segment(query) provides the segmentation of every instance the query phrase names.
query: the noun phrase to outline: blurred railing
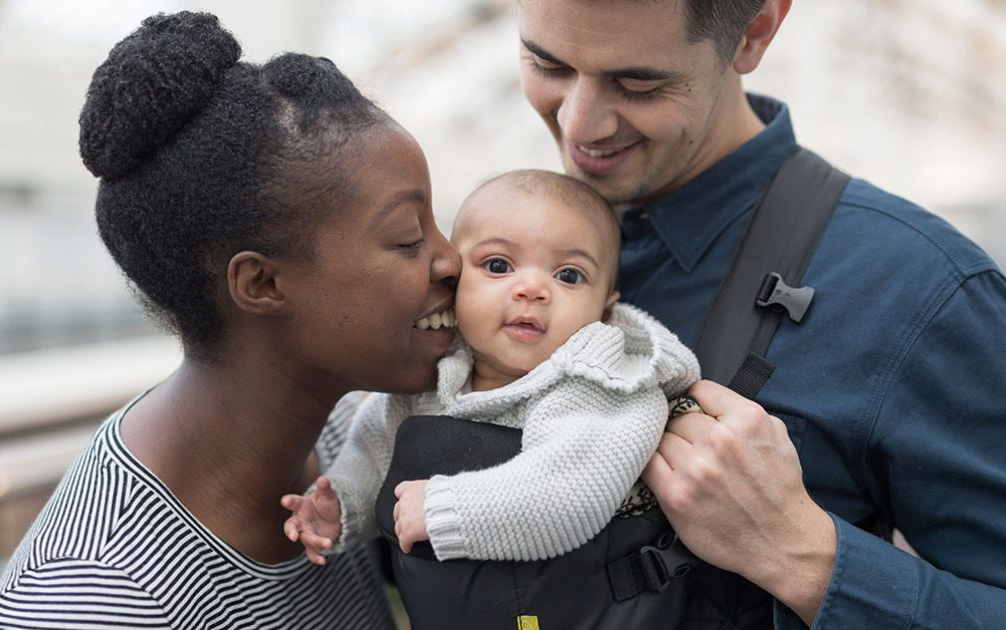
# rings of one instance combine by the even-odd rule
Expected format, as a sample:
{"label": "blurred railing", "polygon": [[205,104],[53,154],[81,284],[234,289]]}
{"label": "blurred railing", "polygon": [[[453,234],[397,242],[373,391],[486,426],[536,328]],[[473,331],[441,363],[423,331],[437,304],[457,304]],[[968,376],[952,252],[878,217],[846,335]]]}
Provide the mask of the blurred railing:
{"label": "blurred railing", "polygon": [[174,340],[163,337],[141,338],[35,352],[0,355],[0,563],[9,556],[66,469],[88,442],[98,424],[108,415],[136,395],[167,376],[180,362],[180,353]]}

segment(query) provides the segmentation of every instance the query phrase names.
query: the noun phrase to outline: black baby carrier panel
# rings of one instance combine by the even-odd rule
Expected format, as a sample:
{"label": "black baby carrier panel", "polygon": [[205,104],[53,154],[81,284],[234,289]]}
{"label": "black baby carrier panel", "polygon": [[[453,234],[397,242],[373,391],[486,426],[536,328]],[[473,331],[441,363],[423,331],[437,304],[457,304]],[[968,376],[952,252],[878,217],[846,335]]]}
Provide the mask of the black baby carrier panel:
{"label": "black baby carrier panel", "polygon": [[399,428],[392,463],[376,504],[378,526],[391,544],[393,570],[414,630],[451,627],[484,630],[513,630],[522,626],[544,630],[575,628],[675,628],[683,609],[683,580],[666,575],[661,590],[646,591],[617,602],[607,565],[637,554],[642,546],[671,542],[669,524],[652,501],[615,518],[592,541],[569,553],[545,561],[527,562],[452,560],[438,563],[428,542],[416,544],[410,554],[401,553],[394,532],[394,487],[402,481],[488,468],[511,459],[520,452],[521,430],[441,416],[408,417]]}

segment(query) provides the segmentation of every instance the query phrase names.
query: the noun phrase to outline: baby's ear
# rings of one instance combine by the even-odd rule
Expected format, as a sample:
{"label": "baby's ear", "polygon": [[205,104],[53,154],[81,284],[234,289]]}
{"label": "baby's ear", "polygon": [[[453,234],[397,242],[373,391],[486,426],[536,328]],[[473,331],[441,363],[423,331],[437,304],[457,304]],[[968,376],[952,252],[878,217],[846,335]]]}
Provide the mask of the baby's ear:
{"label": "baby's ear", "polygon": [[611,315],[613,307],[620,297],[620,293],[617,291],[613,291],[606,300],[605,307],[603,312],[601,322],[607,322]]}

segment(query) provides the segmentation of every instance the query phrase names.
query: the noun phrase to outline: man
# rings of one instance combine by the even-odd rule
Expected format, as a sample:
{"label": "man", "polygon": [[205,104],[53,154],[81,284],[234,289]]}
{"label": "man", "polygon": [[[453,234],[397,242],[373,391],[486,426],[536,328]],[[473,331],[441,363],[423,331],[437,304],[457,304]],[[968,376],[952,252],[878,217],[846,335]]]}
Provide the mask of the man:
{"label": "man", "polygon": [[[856,178],[846,188],[803,281],[818,290],[813,309],[800,325],[784,319],[766,356],[778,368],[754,403],[706,380],[691,391],[705,412],[676,418],[644,476],[681,540],[707,563],[689,607],[689,628],[730,621],[742,627],[813,628],[1006,628],[1006,395],[1006,278],[985,254],[939,219]],[[558,142],[566,172],[590,184],[620,208],[624,237],[619,287],[625,299],[654,314],[690,344],[761,194],[796,145],[785,104],[743,93],[741,76],[755,69],[785,17],[792,0],[518,0],[523,90]],[[922,558],[912,557],[874,534],[892,526],[901,529]]]}

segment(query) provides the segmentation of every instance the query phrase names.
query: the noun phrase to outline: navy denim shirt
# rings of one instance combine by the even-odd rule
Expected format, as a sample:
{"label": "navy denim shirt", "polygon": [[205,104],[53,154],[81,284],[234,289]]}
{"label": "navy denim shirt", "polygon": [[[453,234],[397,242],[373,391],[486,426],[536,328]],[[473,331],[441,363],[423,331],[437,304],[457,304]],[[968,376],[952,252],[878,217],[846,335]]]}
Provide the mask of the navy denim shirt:
{"label": "navy denim shirt", "polygon": [[[814,499],[832,514],[838,531],[837,557],[829,585],[812,629],[1006,629],[1006,279],[989,257],[940,218],[856,178],[845,191],[803,281],[817,290],[812,307],[801,325],[784,318],[766,357],[778,367],[757,399],[768,411],[784,420],[801,457],[806,485]],[[787,107],[766,97],[748,97],[767,127],[750,141],[679,190],[658,201],[625,213],[619,285],[623,298],[655,315],[687,344],[694,344],[701,321],[750,217],[753,205],[796,144]],[[898,527],[922,558],[915,558],[867,532],[879,522]],[[804,628],[796,615],[777,603],[776,629]]]}

